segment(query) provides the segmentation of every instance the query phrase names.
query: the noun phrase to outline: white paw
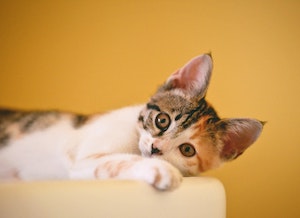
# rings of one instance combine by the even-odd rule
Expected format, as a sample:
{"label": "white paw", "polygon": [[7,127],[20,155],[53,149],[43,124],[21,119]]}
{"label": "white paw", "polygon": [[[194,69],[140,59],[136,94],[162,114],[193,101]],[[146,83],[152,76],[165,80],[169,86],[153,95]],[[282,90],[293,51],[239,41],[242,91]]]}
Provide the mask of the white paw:
{"label": "white paw", "polygon": [[153,158],[149,158],[143,157],[137,155],[123,154],[116,154],[110,155],[96,159],[92,162],[86,160],[80,164],[77,163],[76,167],[73,169],[72,178],[89,178],[104,179],[111,178],[116,179],[137,180],[144,181],[151,185],[159,190],[172,190],[178,187],[182,180],[182,176],[179,170],[169,163],[163,160]]}
{"label": "white paw", "polygon": [[144,159],[141,165],[142,168],[143,166],[143,172],[141,172],[143,175],[143,179],[157,189],[162,190],[172,190],[176,188],[180,185],[182,180],[182,176],[178,169],[169,163],[165,161],[157,159]]}

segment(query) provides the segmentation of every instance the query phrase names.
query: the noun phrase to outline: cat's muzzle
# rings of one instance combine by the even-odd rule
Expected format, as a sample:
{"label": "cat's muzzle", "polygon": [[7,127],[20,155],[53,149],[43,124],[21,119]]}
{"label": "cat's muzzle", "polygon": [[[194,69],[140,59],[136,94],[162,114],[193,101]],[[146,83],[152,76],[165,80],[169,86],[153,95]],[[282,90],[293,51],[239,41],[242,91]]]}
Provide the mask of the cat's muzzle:
{"label": "cat's muzzle", "polygon": [[157,148],[152,144],[151,149],[151,155],[162,155],[161,149],[160,151],[158,148]]}

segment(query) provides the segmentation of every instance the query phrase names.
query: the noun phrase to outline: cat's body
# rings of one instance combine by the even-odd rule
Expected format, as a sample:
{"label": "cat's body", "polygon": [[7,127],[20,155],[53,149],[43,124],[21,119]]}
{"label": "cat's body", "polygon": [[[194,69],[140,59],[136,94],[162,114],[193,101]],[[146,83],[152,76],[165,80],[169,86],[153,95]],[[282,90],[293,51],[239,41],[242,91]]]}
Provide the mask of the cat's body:
{"label": "cat's body", "polygon": [[17,179],[22,180],[75,179],[103,179],[107,178],[143,180],[159,189],[173,189],[179,185],[183,175],[187,176],[196,175],[207,170],[218,167],[222,162],[234,159],[242,153],[256,140],[262,129],[262,123],[253,119],[220,119],[210,104],[204,99],[212,70],[212,61],[210,55],[201,55],[192,60],[178,71],[170,76],[166,83],[152,97],[148,103],[143,105],[128,107],[102,114],[87,116],[55,111],[43,112],[29,112],[0,109],[0,179],[5,180]]}
{"label": "cat's body", "polygon": [[[56,112],[25,112],[11,111],[10,113],[15,115],[10,119],[9,124],[5,127],[6,131],[1,132],[2,136],[0,142],[1,147],[0,158],[0,178],[3,177],[3,169],[7,169],[6,165],[16,169],[22,168],[22,171],[14,172],[14,176],[27,180],[34,179],[67,179],[69,176],[69,170],[76,161],[101,154],[120,153],[128,153],[141,155],[138,146],[138,130],[136,127],[137,119],[133,119],[139,116],[141,105],[134,107],[129,107],[107,113],[84,118],[84,122],[80,124],[78,122],[79,116],[72,113]],[[0,122],[1,120],[1,114],[9,113],[9,111],[0,110]],[[11,139],[7,139],[8,135]]]}

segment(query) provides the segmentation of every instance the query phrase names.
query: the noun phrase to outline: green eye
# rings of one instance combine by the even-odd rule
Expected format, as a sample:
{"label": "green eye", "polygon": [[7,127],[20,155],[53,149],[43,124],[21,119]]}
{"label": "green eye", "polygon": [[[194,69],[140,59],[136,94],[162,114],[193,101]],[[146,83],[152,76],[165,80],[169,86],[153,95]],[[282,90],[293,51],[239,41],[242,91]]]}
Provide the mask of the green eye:
{"label": "green eye", "polygon": [[163,131],[166,131],[170,125],[171,124],[171,120],[168,114],[167,114],[163,112],[161,113],[160,113],[156,116],[155,120],[155,124],[157,128]]}
{"label": "green eye", "polygon": [[182,143],[179,147],[180,151],[182,154],[183,155],[187,157],[191,157],[195,155],[196,154],[196,150],[195,150],[194,146],[190,145],[192,144],[185,143],[183,145]]}

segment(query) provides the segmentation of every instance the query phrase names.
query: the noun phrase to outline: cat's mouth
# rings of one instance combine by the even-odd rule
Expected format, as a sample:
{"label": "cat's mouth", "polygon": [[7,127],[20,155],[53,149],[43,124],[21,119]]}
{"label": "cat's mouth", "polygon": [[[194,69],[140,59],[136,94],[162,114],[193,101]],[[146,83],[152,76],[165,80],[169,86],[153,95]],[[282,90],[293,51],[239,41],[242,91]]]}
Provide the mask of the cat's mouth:
{"label": "cat's mouth", "polygon": [[155,147],[154,144],[152,144],[151,149],[151,156],[154,155],[162,155],[163,154],[162,151]]}
{"label": "cat's mouth", "polygon": [[147,157],[157,157],[163,155],[162,151],[157,148],[153,147],[153,144],[151,147],[151,150],[146,149],[142,149],[144,150],[140,153],[142,153],[142,156]]}

